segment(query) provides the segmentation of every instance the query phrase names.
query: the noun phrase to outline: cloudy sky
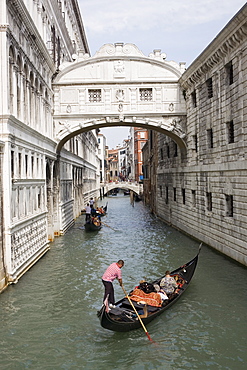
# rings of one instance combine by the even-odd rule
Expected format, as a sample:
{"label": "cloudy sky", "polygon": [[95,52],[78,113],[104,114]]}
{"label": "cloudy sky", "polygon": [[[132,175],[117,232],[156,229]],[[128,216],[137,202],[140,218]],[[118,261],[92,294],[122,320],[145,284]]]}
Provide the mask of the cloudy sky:
{"label": "cloudy sky", "polygon": [[[121,1],[119,0],[79,0],[82,16],[91,54],[92,56],[103,44],[119,42],[133,43],[147,56],[155,49],[159,49],[167,55],[167,60],[173,60],[177,62],[186,62],[187,68],[193,61],[206,47],[228,22],[240,9],[246,2],[239,0],[128,0]],[[110,135],[102,131],[107,137],[107,142],[110,147],[113,147],[119,143],[122,143],[122,139],[127,138],[127,128],[118,129],[117,133]]]}

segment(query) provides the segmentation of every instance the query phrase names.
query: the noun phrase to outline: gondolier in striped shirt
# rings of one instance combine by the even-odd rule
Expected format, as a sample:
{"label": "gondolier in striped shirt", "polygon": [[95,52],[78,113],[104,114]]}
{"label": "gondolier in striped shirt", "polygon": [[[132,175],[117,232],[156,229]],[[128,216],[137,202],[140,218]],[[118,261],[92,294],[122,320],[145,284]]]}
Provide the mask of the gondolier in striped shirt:
{"label": "gondolier in striped shirt", "polygon": [[117,263],[113,263],[107,268],[102,277],[102,281],[104,285],[105,289],[104,298],[104,303],[108,295],[108,299],[109,307],[113,307],[115,303],[114,290],[112,282],[116,279],[119,281],[120,286],[122,286],[122,274],[121,269],[124,265],[124,261],[120,259]]}

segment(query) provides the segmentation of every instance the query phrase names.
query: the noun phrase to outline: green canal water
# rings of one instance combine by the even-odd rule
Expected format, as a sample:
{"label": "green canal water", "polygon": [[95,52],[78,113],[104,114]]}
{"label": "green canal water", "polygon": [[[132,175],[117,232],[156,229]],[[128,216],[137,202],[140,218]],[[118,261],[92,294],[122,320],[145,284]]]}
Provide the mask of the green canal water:
{"label": "green canal water", "polygon": [[[147,329],[155,344],[150,342],[142,329],[124,333],[115,333],[102,328],[96,314],[102,304],[103,288],[101,277],[106,267],[121,258],[126,262],[122,270],[124,286],[128,292],[144,277],[151,281],[163,274],[165,270],[176,268],[191,259],[197,252],[199,243],[171,228],[150,214],[148,210],[141,202],[132,207],[128,198],[118,193],[117,197],[105,198],[102,202],[103,206],[108,200],[108,215],[102,220],[111,227],[104,226],[98,233],[87,233],[83,230],[84,216],[77,219],[75,226],[65,235],[56,239],[51,245],[50,251],[14,285],[10,286],[0,297],[0,370],[15,370],[28,369],[37,370],[76,369],[97,370],[120,369],[142,370],[159,369],[173,370],[188,369],[225,369],[238,370],[247,368],[247,355],[246,351],[247,335],[246,315],[247,309],[246,268],[217,253],[204,245],[199,256],[199,262],[191,285],[178,302],[148,325]],[[116,300],[123,296],[120,286],[114,283]]]}

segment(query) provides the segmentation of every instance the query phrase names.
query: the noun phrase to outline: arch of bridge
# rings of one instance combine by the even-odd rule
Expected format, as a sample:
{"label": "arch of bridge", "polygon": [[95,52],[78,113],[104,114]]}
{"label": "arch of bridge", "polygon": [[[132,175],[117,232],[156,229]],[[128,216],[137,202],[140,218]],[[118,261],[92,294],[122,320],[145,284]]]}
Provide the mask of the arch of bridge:
{"label": "arch of bridge", "polygon": [[57,153],[61,150],[62,146],[71,138],[83,132],[104,127],[117,126],[125,126],[142,127],[158,131],[172,138],[178,145],[184,154],[186,150],[186,112],[185,101],[178,81],[184,70],[184,64],[178,64],[172,61],[166,61],[166,55],[157,49],[147,57],[133,44],[106,44],[92,57],[86,54],[79,55],[73,63],[67,63],[60,67],[60,71],[54,80],[53,86],[54,90],[54,133],[57,144]]}
{"label": "arch of bridge", "polygon": [[126,182],[120,182],[116,183],[112,182],[112,183],[101,184],[101,187],[104,188],[106,193],[114,189],[122,189],[131,190],[134,192],[139,195],[142,193],[143,189],[143,185],[141,184],[132,183]]}

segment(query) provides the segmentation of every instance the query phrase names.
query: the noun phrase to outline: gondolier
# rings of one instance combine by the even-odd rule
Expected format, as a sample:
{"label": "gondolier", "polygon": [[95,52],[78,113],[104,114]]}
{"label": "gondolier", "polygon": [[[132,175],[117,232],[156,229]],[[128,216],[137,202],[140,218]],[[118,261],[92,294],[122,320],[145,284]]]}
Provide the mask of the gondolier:
{"label": "gondolier", "polygon": [[120,286],[122,286],[122,276],[121,269],[124,265],[124,261],[120,259],[117,263],[113,263],[107,268],[102,277],[102,281],[105,288],[104,299],[103,298],[104,303],[108,295],[108,299],[109,307],[113,307],[115,303],[114,290],[112,282],[116,279],[119,281]]}

